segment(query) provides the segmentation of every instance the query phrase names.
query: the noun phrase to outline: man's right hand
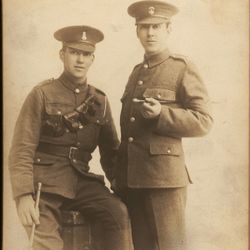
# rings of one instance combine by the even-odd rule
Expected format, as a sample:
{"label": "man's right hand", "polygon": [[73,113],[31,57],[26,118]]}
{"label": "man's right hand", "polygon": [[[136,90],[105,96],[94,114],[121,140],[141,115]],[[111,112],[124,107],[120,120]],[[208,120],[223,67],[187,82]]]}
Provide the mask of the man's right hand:
{"label": "man's right hand", "polygon": [[36,211],[35,206],[35,202],[31,194],[29,194],[20,197],[17,205],[17,211],[22,224],[25,226],[31,226],[33,222],[37,225],[40,223],[39,220],[39,212],[38,208]]}

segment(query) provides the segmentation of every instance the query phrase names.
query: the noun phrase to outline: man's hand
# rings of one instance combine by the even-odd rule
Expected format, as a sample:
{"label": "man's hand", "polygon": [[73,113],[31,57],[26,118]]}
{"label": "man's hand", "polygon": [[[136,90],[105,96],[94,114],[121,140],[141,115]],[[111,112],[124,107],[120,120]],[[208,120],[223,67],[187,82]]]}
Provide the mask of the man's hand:
{"label": "man's hand", "polygon": [[39,220],[39,212],[38,208],[36,211],[35,206],[35,202],[33,199],[31,194],[29,194],[27,195],[21,196],[19,199],[17,207],[18,214],[22,224],[25,226],[31,226],[33,222],[37,225],[40,223]]}
{"label": "man's hand", "polygon": [[160,115],[161,109],[161,105],[159,101],[153,98],[145,98],[145,100],[142,104],[141,106],[141,110],[140,110],[143,117],[147,119],[151,119],[155,118]]}

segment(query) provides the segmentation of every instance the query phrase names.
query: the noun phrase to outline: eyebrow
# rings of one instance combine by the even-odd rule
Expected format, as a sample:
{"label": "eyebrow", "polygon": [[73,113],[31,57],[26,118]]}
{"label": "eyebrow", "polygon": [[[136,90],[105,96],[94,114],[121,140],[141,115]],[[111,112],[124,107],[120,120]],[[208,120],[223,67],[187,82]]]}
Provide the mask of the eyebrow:
{"label": "eyebrow", "polygon": [[68,47],[70,50],[70,51],[84,54],[91,54],[91,52],[87,51],[79,50],[74,48]]}
{"label": "eyebrow", "polygon": [[69,47],[68,47],[70,51],[81,52],[83,51],[76,49]]}
{"label": "eyebrow", "polygon": [[154,23],[150,24],[137,24],[137,26],[142,27],[156,26],[159,26],[163,24],[164,23]]}

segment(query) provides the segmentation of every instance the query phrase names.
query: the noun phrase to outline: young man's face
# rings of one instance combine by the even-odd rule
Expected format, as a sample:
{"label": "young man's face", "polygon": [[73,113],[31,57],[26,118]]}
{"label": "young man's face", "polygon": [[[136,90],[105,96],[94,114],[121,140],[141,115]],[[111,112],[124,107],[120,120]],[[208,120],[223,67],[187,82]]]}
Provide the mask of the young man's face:
{"label": "young man's face", "polygon": [[165,23],[160,23],[158,24],[137,24],[137,36],[145,50],[145,53],[149,55],[156,54],[166,49],[167,45],[167,40],[169,33],[169,25]]}
{"label": "young man's face", "polygon": [[65,71],[71,75],[73,77],[79,80],[84,80],[86,76],[87,72],[89,68],[93,62],[94,58],[94,53],[90,52],[83,51],[68,47],[66,47],[60,51],[60,57],[63,62]]}

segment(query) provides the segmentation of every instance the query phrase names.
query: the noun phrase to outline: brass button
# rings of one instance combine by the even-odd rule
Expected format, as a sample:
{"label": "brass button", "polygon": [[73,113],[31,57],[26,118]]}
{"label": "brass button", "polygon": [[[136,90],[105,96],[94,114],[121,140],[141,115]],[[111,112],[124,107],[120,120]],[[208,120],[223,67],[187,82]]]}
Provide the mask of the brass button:
{"label": "brass button", "polygon": [[67,132],[65,133],[69,133],[70,132],[69,129],[64,130]]}
{"label": "brass button", "polygon": [[135,120],[135,117],[131,117],[130,120],[132,122],[136,121]]}
{"label": "brass button", "polygon": [[142,84],[143,86],[143,81],[141,80],[140,80],[136,83],[141,86]]}
{"label": "brass button", "polygon": [[62,114],[62,113],[59,109],[57,112],[58,115]]}
{"label": "brass button", "polygon": [[133,137],[129,137],[128,140],[129,142],[133,142],[134,138]]}
{"label": "brass button", "polygon": [[82,129],[83,127],[83,125],[81,124],[79,124],[79,129]]}
{"label": "brass button", "polygon": [[81,92],[80,91],[77,87],[75,90],[75,94],[76,92],[77,94]]}
{"label": "brass button", "polygon": [[99,125],[100,121],[100,120],[96,120],[96,121]]}
{"label": "brass button", "polygon": [[42,160],[39,158],[37,158],[37,162],[40,162]]}
{"label": "brass button", "polygon": [[158,93],[157,98],[161,98],[161,94],[159,94]]}
{"label": "brass button", "polygon": [[81,144],[82,143],[78,142],[77,141],[76,146],[80,146]]}
{"label": "brass button", "polygon": [[171,151],[169,148],[167,151],[168,154],[172,152]]}
{"label": "brass button", "polygon": [[148,64],[144,64],[143,67],[146,69],[149,67]]}
{"label": "brass button", "polygon": [[78,161],[75,159],[71,160],[75,163]]}

